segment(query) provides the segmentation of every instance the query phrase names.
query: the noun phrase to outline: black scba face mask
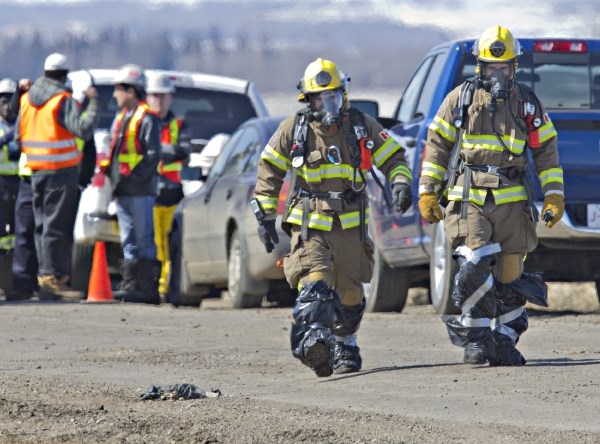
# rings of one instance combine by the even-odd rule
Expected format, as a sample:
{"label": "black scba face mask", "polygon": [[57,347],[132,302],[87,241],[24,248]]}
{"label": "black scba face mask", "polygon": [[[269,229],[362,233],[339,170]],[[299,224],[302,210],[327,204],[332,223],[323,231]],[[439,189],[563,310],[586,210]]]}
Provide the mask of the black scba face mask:
{"label": "black scba face mask", "polygon": [[491,74],[487,75],[483,83],[484,89],[491,94],[492,99],[496,100],[499,99],[504,99],[508,98],[508,93],[512,85],[512,82],[510,76],[500,69],[496,69],[491,72]]}
{"label": "black scba face mask", "polygon": [[334,126],[339,126],[341,123],[341,114],[343,103],[343,91],[339,90],[325,91],[314,96],[321,98],[321,105],[317,107],[313,105],[315,101],[311,101],[311,108],[313,108],[313,116],[314,120],[319,121],[327,128]]}

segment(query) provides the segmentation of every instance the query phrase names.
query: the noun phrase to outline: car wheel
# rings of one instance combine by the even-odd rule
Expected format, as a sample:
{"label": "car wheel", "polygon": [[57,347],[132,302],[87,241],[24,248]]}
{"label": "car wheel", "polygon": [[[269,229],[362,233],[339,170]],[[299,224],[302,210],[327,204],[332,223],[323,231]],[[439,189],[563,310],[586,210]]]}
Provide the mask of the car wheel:
{"label": "car wheel", "polygon": [[73,289],[87,293],[89,285],[89,281],[91,274],[94,250],[94,245],[75,243],[73,247],[71,276],[70,280],[70,284]]}
{"label": "car wheel", "polygon": [[600,302],[600,280],[596,280],[595,282],[597,294],[598,299]]}
{"label": "car wheel", "polygon": [[13,250],[9,250],[7,251],[3,251],[0,255],[0,288],[4,290],[5,293],[12,290],[12,270],[13,254]]}
{"label": "car wheel", "polygon": [[228,277],[228,290],[233,308],[256,308],[262,306],[262,301],[268,290],[268,281],[261,282],[256,280],[251,277],[245,264],[247,256],[240,238],[239,232],[236,228],[232,234],[229,250]]}
{"label": "car wheel", "polygon": [[458,271],[458,262],[452,258],[452,251],[449,244],[446,240],[443,221],[433,226],[432,253],[430,259],[430,295],[432,304],[437,313],[442,314],[456,314],[460,312],[458,308],[453,303],[450,297],[453,285],[454,277]]}
{"label": "car wheel", "polygon": [[406,304],[410,283],[410,274],[408,269],[404,268],[392,268],[385,262],[378,248],[375,246],[373,275],[370,284],[364,284],[364,289],[366,297],[366,311],[371,312],[401,312]]}
{"label": "car wheel", "polygon": [[199,291],[190,291],[191,286],[185,265],[182,248],[182,231],[179,223],[175,218],[169,236],[169,243],[170,271],[169,275],[167,301],[176,307],[185,306],[199,307],[203,297],[208,291],[204,293]]}

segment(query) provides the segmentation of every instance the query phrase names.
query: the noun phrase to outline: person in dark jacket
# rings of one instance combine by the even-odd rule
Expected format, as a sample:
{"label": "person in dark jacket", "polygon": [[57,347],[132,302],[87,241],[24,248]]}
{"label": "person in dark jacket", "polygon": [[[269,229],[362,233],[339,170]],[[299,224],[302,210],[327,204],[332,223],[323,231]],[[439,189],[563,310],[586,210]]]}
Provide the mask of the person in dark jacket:
{"label": "person in dark jacket", "polygon": [[113,294],[114,298],[128,302],[159,304],[158,283],[161,265],[156,259],[157,251],[154,236],[153,209],[158,189],[158,176],[157,169],[161,154],[160,128],[161,124],[157,116],[149,108],[145,100],[146,77],[143,70],[138,65],[125,65],[117,73],[114,80],[114,96],[120,109],[112,125],[111,152],[110,164],[107,171],[110,178],[117,207],[117,214],[124,259],[122,266],[122,279],[121,289]]}
{"label": "person in dark jacket", "polygon": [[154,218],[155,240],[157,248],[157,258],[162,264],[161,275],[159,281],[159,291],[160,295],[166,295],[168,290],[168,278],[170,266],[168,241],[174,214],[178,204],[184,198],[183,187],[181,181],[181,171],[184,164],[188,163],[191,150],[190,137],[184,121],[174,115],[171,109],[175,87],[167,74],[158,72],[148,76],[147,91],[147,101],[149,106],[158,116],[161,122],[161,161],[158,168],[159,180],[158,195],[156,199],[154,210]]}
{"label": "person in dark jacket", "polygon": [[35,241],[37,257],[39,262],[38,281],[41,299],[80,300],[83,294],[69,287],[73,241],[73,231],[79,200],[79,188],[78,184],[81,154],[77,146],[76,138],[87,140],[91,139],[98,120],[97,90],[91,86],[86,92],[89,103],[84,116],[79,106],[73,98],[71,89],[66,83],[69,70],[66,57],[58,52],[47,56],[44,67],[44,76],[37,79],[20,100],[20,111],[15,132],[15,139],[26,156],[26,166],[32,170],[31,179],[35,225]]}

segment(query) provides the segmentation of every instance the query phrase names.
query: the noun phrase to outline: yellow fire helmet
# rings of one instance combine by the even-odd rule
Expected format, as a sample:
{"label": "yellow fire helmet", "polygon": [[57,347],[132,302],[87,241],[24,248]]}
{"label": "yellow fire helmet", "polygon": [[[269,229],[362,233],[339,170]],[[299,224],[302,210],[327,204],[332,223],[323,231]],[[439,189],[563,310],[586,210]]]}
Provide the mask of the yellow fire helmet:
{"label": "yellow fire helmet", "polygon": [[514,38],[512,34],[507,28],[498,25],[493,27],[486,29],[474,43],[472,49],[472,53],[477,57],[479,61],[491,63],[503,63],[511,61],[516,61],[517,57],[522,54],[522,49],[520,43]]}
{"label": "yellow fire helmet", "polygon": [[346,93],[346,89],[348,84],[349,79],[343,72],[339,70],[335,63],[329,60],[319,58],[308,65],[302,78],[296,87],[301,91],[297,98],[299,102],[308,102],[307,94],[323,92],[340,88]]}

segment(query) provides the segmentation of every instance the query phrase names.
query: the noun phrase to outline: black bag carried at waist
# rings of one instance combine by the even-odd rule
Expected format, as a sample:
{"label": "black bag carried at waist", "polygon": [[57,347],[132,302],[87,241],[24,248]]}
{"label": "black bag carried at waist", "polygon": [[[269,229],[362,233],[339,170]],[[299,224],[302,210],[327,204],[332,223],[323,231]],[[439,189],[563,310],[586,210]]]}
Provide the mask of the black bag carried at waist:
{"label": "black bag carried at waist", "polygon": [[184,197],[182,183],[174,182],[161,175],[159,176],[158,195],[156,201],[156,205],[166,206],[170,206],[177,205],[181,200]]}

